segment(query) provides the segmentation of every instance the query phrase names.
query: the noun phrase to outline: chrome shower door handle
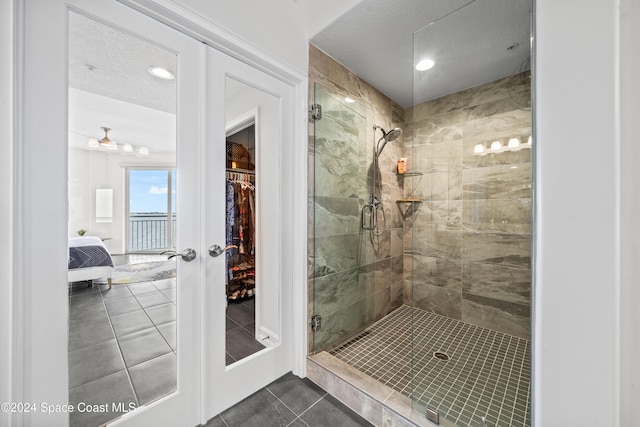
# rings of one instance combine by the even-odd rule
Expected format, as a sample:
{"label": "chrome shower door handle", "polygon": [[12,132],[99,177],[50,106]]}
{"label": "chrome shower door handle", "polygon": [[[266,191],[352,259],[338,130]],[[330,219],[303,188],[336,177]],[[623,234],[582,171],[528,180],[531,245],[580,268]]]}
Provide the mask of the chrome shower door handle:
{"label": "chrome shower door handle", "polygon": [[192,261],[196,258],[197,254],[195,250],[191,248],[188,248],[184,250],[179,254],[177,253],[168,257],[168,259],[170,259],[174,257],[179,256],[185,261],[188,262]]}
{"label": "chrome shower door handle", "polygon": [[235,245],[228,245],[223,248],[216,244],[210,246],[208,252],[209,250],[209,255],[213,257],[217,257],[223,253],[227,250],[233,248],[237,248],[237,246]]}

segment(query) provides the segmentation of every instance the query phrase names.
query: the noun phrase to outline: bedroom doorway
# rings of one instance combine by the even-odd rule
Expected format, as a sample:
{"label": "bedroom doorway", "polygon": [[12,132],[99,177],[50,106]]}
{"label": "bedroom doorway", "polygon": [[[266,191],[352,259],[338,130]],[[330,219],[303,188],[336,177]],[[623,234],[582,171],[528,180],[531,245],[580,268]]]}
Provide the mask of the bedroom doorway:
{"label": "bedroom doorway", "polygon": [[[105,423],[122,426],[170,425],[196,426],[294,369],[293,328],[304,329],[304,322],[292,322],[293,300],[303,301],[302,292],[292,284],[299,273],[304,243],[294,238],[303,227],[291,226],[303,221],[296,217],[306,193],[295,171],[304,162],[294,162],[295,152],[305,150],[293,142],[303,134],[300,117],[293,105],[301,105],[305,78],[257,65],[252,66],[171,29],[115,0],[34,0],[25,3],[23,95],[20,103],[21,157],[21,212],[25,212],[19,232],[22,253],[31,257],[18,265],[25,286],[19,288],[16,332],[25,343],[16,350],[16,371],[23,376],[24,395],[32,399],[66,406],[74,398],[78,409],[101,399],[105,387],[93,387],[97,378],[81,384],[69,375],[71,366],[91,374],[102,352],[98,349],[87,357],[69,357],[69,331],[68,257],[69,237],[82,229],[114,253],[126,247],[116,230],[123,227],[122,169],[141,161],[126,145],[135,146],[142,137],[124,138],[125,120],[115,126],[102,120],[98,125],[77,137],[88,146],[108,137],[117,150],[106,152],[91,151],[85,157],[102,157],[102,165],[78,161],[91,175],[70,176],[69,140],[76,135],[68,132],[79,115],[89,113],[108,97],[102,94],[74,113],[72,104],[75,91],[67,85],[69,68],[78,63],[88,79],[102,68],[82,59],[69,64],[69,22],[80,18],[174,55],[177,92],[175,120],[162,120],[162,124],[176,123],[163,133],[174,134],[177,193],[176,197],[177,239],[175,313],[176,318],[175,391],[150,397],[147,403],[117,402],[104,412],[118,412],[115,419],[77,422],[80,426]],[[255,336],[265,343],[265,348],[227,366],[225,362],[226,263],[215,246],[225,247],[225,138],[229,122],[256,110],[256,169],[258,186],[255,197],[257,239]],[[68,425],[70,420],[69,412],[37,413],[20,414],[21,425]],[[76,326],[109,316],[106,300],[92,299],[91,309],[102,308],[101,315],[87,311]],[[100,378],[132,377],[124,353],[119,361],[115,351],[110,361],[118,364],[116,371]],[[102,182],[82,193],[89,201],[80,200],[68,187],[78,184],[79,188],[92,182],[90,176]],[[80,216],[69,216],[71,202],[88,212],[91,225],[79,223]],[[166,298],[171,299],[153,279],[137,286],[152,286]],[[302,351],[298,352],[297,374],[304,374]],[[143,307],[131,284],[124,284],[137,304]],[[137,147],[139,156],[154,155],[150,147]],[[97,192],[106,196],[107,203],[96,205]],[[85,39],[100,38],[100,31],[89,31]],[[112,273],[112,291],[122,288]],[[107,63],[114,58],[97,48]],[[84,333],[98,335],[97,324]],[[46,62],[48,75],[36,67]],[[171,161],[167,158],[158,164],[170,167]],[[156,330],[162,326],[148,315]],[[112,302],[119,310],[128,304]],[[77,392],[69,398],[69,385]],[[149,369],[154,375],[164,369]],[[121,338],[114,331],[112,341]],[[102,117],[113,119],[113,112]]]}
{"label": "bedroom doorway", "polygon": [[[200,178],[197,172],[199,146],[197,132],[197,111],[190,111],[179,98],[178,87],[188,95],[196,95],[197,65],[199,48],[194,41],[115,2],[85,2],[81,8],[68,10],[69,40],[69,125],[68,175],[69,189],[69,240],[95,239],[110,253],[113,266],[107,285],[105,276],[88,275],[79,280],[77,275],[92,270],[93,247],[83,247],[82,263],[69,287],[68,397],[73,408],[100,407],[106,410],[77,410],[69,413],[69,426],[96,427],[112,421],[145,425],[149,419],[160,419],[171,424],[197,425],[199,421],[199,343],[199,261],[194,259],[187,262],[176,256],[176,248],[199,248],[200,235],[192,225],[199,222],[200,202],[196,196]],[[177,198],[181,184],[184,196]]]}

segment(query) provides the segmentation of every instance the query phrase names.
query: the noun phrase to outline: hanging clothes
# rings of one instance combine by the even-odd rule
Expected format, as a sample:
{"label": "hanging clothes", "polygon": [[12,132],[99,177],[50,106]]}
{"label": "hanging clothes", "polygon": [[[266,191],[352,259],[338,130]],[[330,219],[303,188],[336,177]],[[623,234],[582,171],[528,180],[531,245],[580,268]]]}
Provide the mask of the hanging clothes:
{"label": "hanging clothes", "polygon": [[255,284],[255,198],[254,187],[245,174],[239,174],[235,172],[227,172],[226,209],[226,245],[236,245],[237,249],[228,250],[226,255],[227,269],[226,279],[228,300],[232,301],[253,296]]}

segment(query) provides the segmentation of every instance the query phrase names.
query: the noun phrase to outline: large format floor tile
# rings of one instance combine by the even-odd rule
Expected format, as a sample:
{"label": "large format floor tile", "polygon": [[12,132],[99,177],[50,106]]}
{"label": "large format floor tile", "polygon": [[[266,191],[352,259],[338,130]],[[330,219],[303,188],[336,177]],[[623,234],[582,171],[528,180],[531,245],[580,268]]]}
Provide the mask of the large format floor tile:
{"label": "large format floor tile", "polygon": [[154,326],[144,310],[141,309],[113,316],[111,316],[111,323],[116,336],[120,337],[126,335],[146,329],[151,328]]}
{"label": "large format floor tile", "polygon": [[76,409],[81,402],[84,405],[106,405],[107,410],[103,412],[89,411],[75,411],[70,413],[70,427],[91,427],[98,426],[121,415],[126,411],[130,409],[138,406],[138,404],[126,372],[122,370],[83,385],[71,389],[69,395],[69,401]]}
{"label": "large format floor tile", "polygon": [[102,342],[110,340],[115,338],[111,326],[105,317],[99,317],[86,322],[74,322],[74,324],[69,326],[69,349],[70,351]]}
{"label": "large format floor tile", "polygon": [[172,303],[164,304],[147,308],[146,311],[149,316],[155,325],[158,326],[166,323],[171,322],[176,320],[176,306]]}
{"label": "large format floor tile", "polygon": [[125,368],[119,348],[116,339],[103,342],[75,350],[69,352],[69,386],[73,388],[86,383],[116,372]]}
{"label": "large format floor tile", "polygon": [[329,427],[372,426],[369,422],[328,394],[321,388],[307,379],[301,379],[289,372],[282,377],[210,420],[205,427],[276,427],[280,426],[295,427]]}
{"label": "large format floor tile", "polygon": [[127,367],[131,367],[161,355],[172,352],[170,347],[155,327],[144,330],[117,338]]}
{"label": "large format floor tile", "polygon": [[136,394],[141,404],[146,404],[166,395],[171,393],[176,390],[176,367],[177,359],[175,354],[172,352],[139,364],[129,369],[130,374]]}

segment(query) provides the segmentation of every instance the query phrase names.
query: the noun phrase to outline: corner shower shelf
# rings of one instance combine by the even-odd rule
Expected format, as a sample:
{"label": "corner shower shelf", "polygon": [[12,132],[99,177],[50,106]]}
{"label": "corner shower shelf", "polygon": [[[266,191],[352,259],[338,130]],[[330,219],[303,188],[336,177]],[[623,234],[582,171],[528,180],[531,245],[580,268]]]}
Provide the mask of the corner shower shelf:
{"label": "corner shower shelf", "polygon": [[416,198],[408,197],[410,198],[405,198],[396,200],[396,203],[422,203],[423,201],[423,200]]}
{"label": "corner shower shelf", "polygon": [[404,174],[397,174],[406,177],[410,177],[423,176],[423,172],[421,171],[408,171]]}

